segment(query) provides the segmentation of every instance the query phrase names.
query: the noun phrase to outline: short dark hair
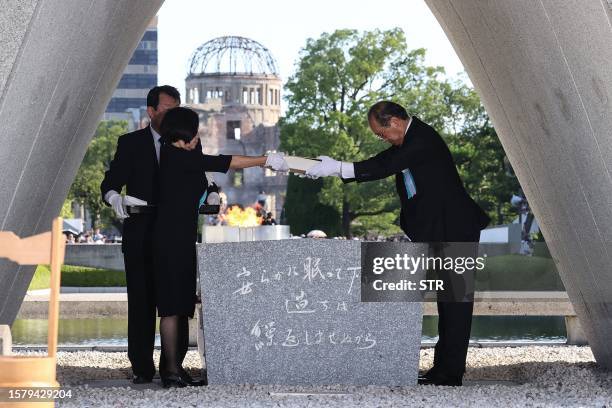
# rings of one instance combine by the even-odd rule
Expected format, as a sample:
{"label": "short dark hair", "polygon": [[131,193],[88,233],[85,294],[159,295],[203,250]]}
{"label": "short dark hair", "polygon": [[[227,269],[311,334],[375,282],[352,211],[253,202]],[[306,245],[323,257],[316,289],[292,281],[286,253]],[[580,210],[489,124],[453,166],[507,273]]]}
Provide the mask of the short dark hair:
{"label": "short dark hair", "polygon": [[147,97],[147,106],[152,107],[157,110],[159,103],[159,97],[161,93],[163,93],[173,98],[180,104],[181,100],[180,93],[177,89],[169,85],[164,85],[160,86],[157,86],[153,88],[148,92]]}
{"label": "short dark hair", "polygon": [[197,135],[199,124],[199,118],[196,112],[188,108],[180,107],[176,107],[166,111],[160,126],[160,134],[164,141],[169,143],[173,143],[179,140],[183,140],[185,142],[189,142]]}
{"label": "short dark hair", "polygon": [[404,120],[408,120],[408,114],[404,107],[394,102],[390,101],[379,101],[370,108],[368,112],[368,120],[373,119],[380,125],[384,127],[388,127],[390,122],[391,117],[395,117]]}

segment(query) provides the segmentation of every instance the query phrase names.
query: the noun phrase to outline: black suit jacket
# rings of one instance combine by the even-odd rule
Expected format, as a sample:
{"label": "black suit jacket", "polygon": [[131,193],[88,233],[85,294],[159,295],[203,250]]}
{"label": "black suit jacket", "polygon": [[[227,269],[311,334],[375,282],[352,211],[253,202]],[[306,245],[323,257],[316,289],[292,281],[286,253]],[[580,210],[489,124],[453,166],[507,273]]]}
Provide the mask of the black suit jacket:
{"label": "black suit jacket", "polygon": [[401,146],[393,146],[366,160],[354,163],[355,179],[343,180],[361,182],[382,179],[395,174],[396,187],[401,203],[400,225],[402,229],[413,242],[454,242],[473,241],[478,231],[486,227],[491,220],[466,192],[448,148],[441,136],[431,127],[414,116]]}
{"label": "black suit jacket", "polygon": [[[149,204],[157,205],[159,190],[159,168],[153,138],[150,127],[119,136],[116,152],[101,184],[101,190],[102,200],[108,205],[104,197],[111,189],[120,193],[125,185],[126,194],[144,200]],[[154,216],[138,215],[124,219],[123,238],[123,251],[130,246],[137,247],[151,240]]]}

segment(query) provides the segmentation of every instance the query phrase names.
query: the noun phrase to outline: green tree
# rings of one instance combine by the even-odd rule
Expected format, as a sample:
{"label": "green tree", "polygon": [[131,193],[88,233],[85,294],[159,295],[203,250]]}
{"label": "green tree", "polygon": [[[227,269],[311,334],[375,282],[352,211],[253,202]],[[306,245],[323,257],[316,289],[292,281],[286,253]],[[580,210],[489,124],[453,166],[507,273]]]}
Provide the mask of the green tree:
{"label": "green tree", "polygon": [[323,186],[323,179],[316,180],[304,179],[291,175],[288,180],[286,201],[285,202],[285,217],[289,222],[291,233],[295,235],[305,234],[314,229],[319,229],[324,231],[330,236],[337,236],[342,234],[339,214],[335,208],[329,205],[324,204],[318,201],[318,194],[321,190]]}
{"label": "green tree", "polygon": [[100,196],[100,185],[103,179],[105,171],[109,166],[114,154],[119,136],[127,132],[127,121],[101,121],[98,125],[96,132],[89,146],[69,192],[69,198],[75,200],[89,210],[93,221],[94,228],[111,223],[120,228],[120,224],[109,207],[105,206]]}
{"label": "green tree", "polygon": [[457,82],[454,87],[447,87],[445,91],[445,99],[450,111],[445,128],[445,139],[450,149],[466,189],[475,200],[488,214],[492,220],[492,224],[501,224],[511,222],[516,216],[516,212],[510,204],[511,195],[519,191],[520,185],[509,165],[504,150],[485,110],[475,90]]}
{"label": "green tree", "polygon": [[[362,32],[351,30],[338,30],[331,34],[324,33],[317,39],[309,39],[301,52],[296,72],[287,82],[286,88],[289,92],[287,114],[280,123],[281,135],[281,150],[304,156],[328,155],[338,160],[355,161],[362,160],[388,147],[374,136],[369,129],[366,116],[368,108],[377,100],[386,99],[400,100],[408,109],[429,114],[423,119],[438,118],[443,105],[431,106],[442,100],[438,74],[443,72],[442,68],[426,66],[424,62],[425,49],[411,50],[407,49],[404,33],[400,28],[386,31],[377,30]],[[319,200],[324,204],[336,209],[341,218],[342,231],[345,236],[352,236],[352,222],[361,217],[360,225],[386,233],[399,232],[396,222],[399,206],[391,178],[374,182],[359,184],[355,183],[345,184],[337,178],[326,178],[318,195]]]}
{"label": "green tree", "polygon": [[64,202],[60,211],[60,215],[59,216],[65,219],[68,218],[74,218],[74,215],[72,209],[72,200],[68,199],[67,198]]}

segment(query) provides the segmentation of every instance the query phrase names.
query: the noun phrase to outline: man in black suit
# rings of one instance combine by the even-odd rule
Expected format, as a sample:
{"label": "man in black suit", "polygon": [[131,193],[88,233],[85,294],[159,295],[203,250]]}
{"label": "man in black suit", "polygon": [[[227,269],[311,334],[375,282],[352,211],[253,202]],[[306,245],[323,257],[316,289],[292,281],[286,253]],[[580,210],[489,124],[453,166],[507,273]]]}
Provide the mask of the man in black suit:
{"label": "man in black suit", "polygon": [[[153,357],[156,317],[153,282],[152,239],[155,214],[153,207],[144,207],[137,213],[129,213],[126,209],[133,205],[143,204],[138,200],[144,200],[149,205],[154,206],[158,201],[160,136],[158,131],[164,111],[180,105],[180,93],[173,86],[157,86],[150,90],[147,96],[147,112],[150,118],[150,126],[124,135],[119,138],[116,152],[101,184],[101,193],[105,203],[112,206],[119,219],[123,219],[123,233],[122,250],[124,257],[126,275],[128,302],[128,354],[132,367],[134,384],[151,382],[155,372]],[[119,195],[125,185],[127,197]]]}
{"label": "man in black suit", "polygon": [[[306,175],[313,178],[324,176],[339,176],[346,182],[355,181],[360,182],[382,179],[395,174],[396,187],[401,203],[400,226],[411,241],[432,243],[441,242],[479,242],[480,230],[487,226],[490,219],[467,193],[459,176],[450,152],[442,137],[430,126],[414,116],[410,117],[402,106],[389,101],[381,101],[372,106],[368,113],[369,127],[379,138],[391,144],[389,148],[366,160],[354,163],[336,161],[326,156],[320,156],[321,162],[307,170]],[[436,345],[433,368],[418,380],[422,384],[449,385],[461,385],[464,372],[473,310],[473,301],[450,302],[441,300],[438,296],[439,325],[438,323],[439,339]]]}

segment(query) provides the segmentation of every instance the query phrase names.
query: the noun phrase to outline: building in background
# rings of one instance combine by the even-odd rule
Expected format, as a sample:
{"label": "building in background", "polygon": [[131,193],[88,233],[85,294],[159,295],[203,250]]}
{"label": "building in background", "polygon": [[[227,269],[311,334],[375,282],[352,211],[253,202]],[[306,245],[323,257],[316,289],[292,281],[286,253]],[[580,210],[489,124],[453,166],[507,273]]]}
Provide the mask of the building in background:
{"label": "building in background", "polygon": [[103,120],[127,120],[130,131],[140,128],[148,124],[148,117],[146,113],[146,97],[149,90],[157,85],[158,79],[157,15],[150,23],[132,56],[106,109]]}
{"label": "building in background", "polygon": [[[242,37],[228,36],[214,39],[203,44],[193,53],[186,82],[186,103],[200,115],[200,135],[205,153],[219,154],[261,155],[278,149],[280,142],[278,124],[281,112],[281,93],[282,83],[276,62],[270,51],[258,42]],[[268,212],[272,212],[276,219],[280,219],[286,191],[287,175],[258,167],[241,170],[231,170],[226,174],[214,174],[215,180],[226,194],[228,204],[250,205],[256,202],[263,191],[266,197],[265,207]]]}

